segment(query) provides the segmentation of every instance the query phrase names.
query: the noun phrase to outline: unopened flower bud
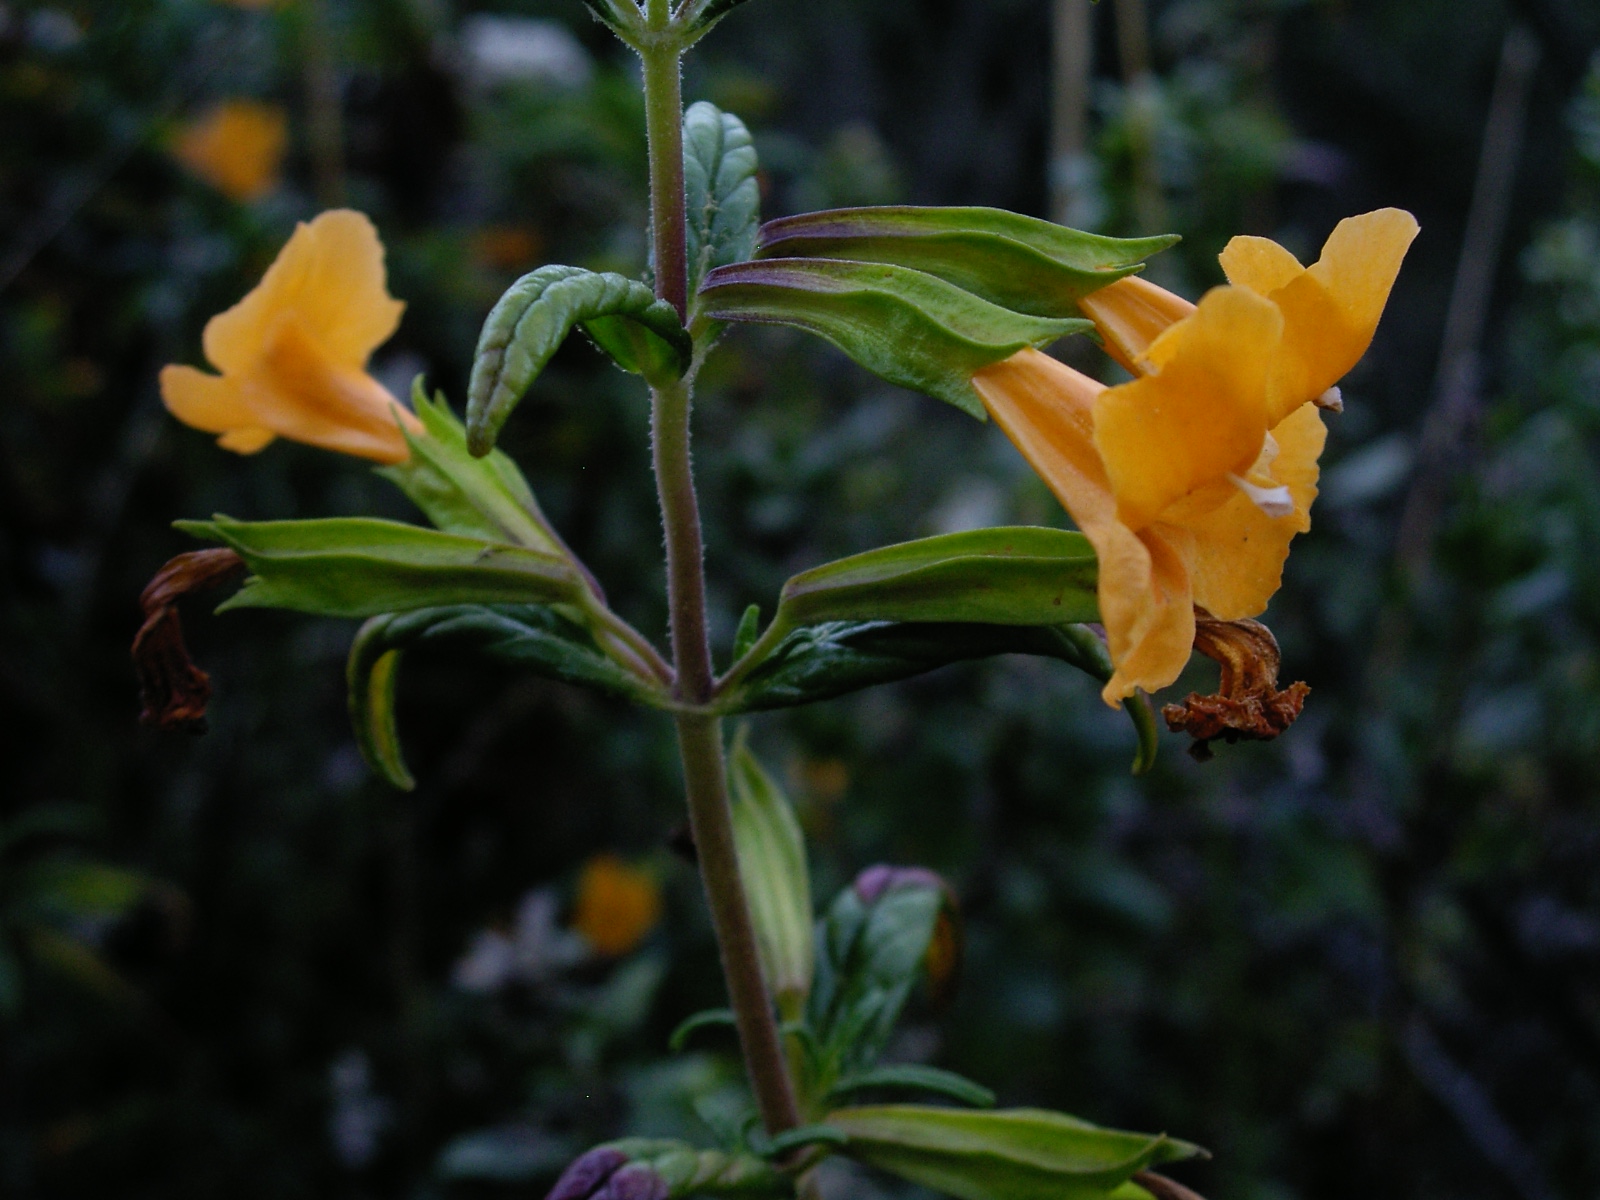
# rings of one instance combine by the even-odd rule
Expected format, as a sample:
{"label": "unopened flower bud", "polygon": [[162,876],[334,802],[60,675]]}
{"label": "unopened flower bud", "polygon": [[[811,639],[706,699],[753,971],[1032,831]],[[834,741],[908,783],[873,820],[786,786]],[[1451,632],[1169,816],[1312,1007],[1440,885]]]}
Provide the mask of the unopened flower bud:
{"label": "unopened flower bud", "polygon": [[598,1147],[587,1152],[570,1164],[549,1193],[546,1200],[590,1200],[629,1160],[621,1151],[608,1147]]}

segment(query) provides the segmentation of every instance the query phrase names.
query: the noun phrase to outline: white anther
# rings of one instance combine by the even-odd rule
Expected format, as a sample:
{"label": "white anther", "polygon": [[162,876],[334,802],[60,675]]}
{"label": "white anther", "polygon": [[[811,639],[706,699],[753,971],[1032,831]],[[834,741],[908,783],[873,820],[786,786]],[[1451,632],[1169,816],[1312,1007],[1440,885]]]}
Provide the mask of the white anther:
{"label": "white anther", "polygon": [[1230,473],[1227,479],[1237,487],[1266,515],[1273,518],[1288,516],[1294,513],[1295,507],[1293,499],[1287,486],[1266,488],[1253,484],[1236,474]]}

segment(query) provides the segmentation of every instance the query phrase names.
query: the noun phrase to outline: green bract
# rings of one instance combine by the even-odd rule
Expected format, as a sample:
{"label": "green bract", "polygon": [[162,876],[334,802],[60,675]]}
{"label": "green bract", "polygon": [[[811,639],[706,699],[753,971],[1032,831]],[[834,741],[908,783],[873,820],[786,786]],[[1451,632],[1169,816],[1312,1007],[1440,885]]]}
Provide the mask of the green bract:
{"label": "green bract", "polygon": [[819,259],[786,258],[735,264],[710,272],[699,293],[698,310],[718,320],[788,324],[826,338],[859,364],[887,381],[941,399],[982,420],[987,420],[983,404],[970,382],[974,373],[1027,347],[1037,347],[1092,327],[1086,320],[1034,317],[1003,308],[932,275],[900,266]]}
{"label": "green bract", "polygon": [[463,605],[376,616],[363,626],[352,645],[347,664],[348,703],[359,748],[372,768],[401,790],[410,790],[414,783],[404,765],[394,715],[394,701],[401,651],[422,644],[460,647],[531,670],[537,674],[650,704],[656,697],[600,650],[586,628],[550,609],[534,605]]}
{"label": "green bract", "polygon": [[1148,1135],[1104,1129],[1063,1114],[1029,1109],[982,1111],[904,1105],[839,1109],[826,1116],[827,1123],[849,1136],[844,1154],[960,1200],[1100,1200],[1151,1165],[1194,1157],[1203,1153],[1197,1146],[1160,1135]]}
{"label": "green bract", "polygon": [[441,392],[430,402],[419,378],[413,383],[413,406],[425,429],[426,436],[405,435],[412,455],[406,462],[377,469],[377,473],[399,486],[437,527],[446,532],[512,543],[556,555],[564,552],[551,534],[540,507],[515,462],[498,450],[478,459],[468,452],[465,426],[454,416]]}
{"label": "green bract", "polygon": [[180,521],[176,527],[195,536],[223,542],[239,554],[251,572],[239,592],[219,606],[218,611],[248,607],[272,607],[325,616],[360,617],[446,605],[501,602],[582,604],[587,596],[578,573],[567,558],[529,549],[377,519],[351,518],[244,523],[220,515],[210,521]]}
{"label": "green bract", "polygon": [[757,176],[759,162],[748,130],[740,119],[703,100],[687,108],[683,124],[687,230],[688,289],[693,293],[707,272],[717,267],[747,260],[754,256],[759,223],[760,191]]}
{"label": "green bract", "polygon": [[895,206],[821,211],[771,221],[760,230],[760,255],[764,258],[822,258],[893,264],[931,274],[1002,307],[1043,317],[1076,316],[1078,299],[1142,268],[1144,259],[1177,243],[1177,235],[1132,239],[1109,238],[998,209],[974,207],[939,208]]}
{"label": "green bract", "polygon": [[767,985],[785,1017],[797,1016],[811,987],[813,950],[812,902],[804,842],[789,800],[753,754],[741,730],[728,759],[733,828],[746,897],[750,907]]}
{"label": "green bract", "polygon": [[677,379],[690,366],[692,344],[672,306],[658,299],[646,285],[613,273],[596,273],[569,266],[547,265],[524,276],[511,286],[492,309],[480,336],[470,380],[467,413],[467,444],[474,455],[486,455],[512,410],[575,325],[579,325],[624,369],[644,376],[651,384]]}

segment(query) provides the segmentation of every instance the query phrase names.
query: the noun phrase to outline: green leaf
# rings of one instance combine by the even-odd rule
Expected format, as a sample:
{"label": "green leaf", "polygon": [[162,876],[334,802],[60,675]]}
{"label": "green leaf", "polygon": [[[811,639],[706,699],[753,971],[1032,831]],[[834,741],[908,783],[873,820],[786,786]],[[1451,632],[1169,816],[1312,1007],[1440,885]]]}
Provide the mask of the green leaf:
{"label": "green leaf", "polygon": [[945,400],[982,421],[988,418],[970,379],[978,371],[1025,348],[1045,345],[1063,336],[1092,328],[1086,320],[1032,317],[1000,307],[929,274],[894,265],[790,258],[761,260],[722,267],[710,273],[699,291],[699,310],[720,320],[794,325],[827,339],[860,365],[889,382]]}
{"label": "green leaf", "polygon": [[691,1197],[743,1197],[751,1199],[792,1197],[794,1188],[790,1178],[759,1157],[747,1154],[731,1154],[716,1150],[702,1150],[684,1142],[659,1139],[629,1138],[610,1143],[606,1146],[625,1155],[632,1163],[647,1169],[659,1177],[666,1186],[669,1200]]}
{"label": "green leaf", "polygon": [[728,1007],[699,1011],[683,1021],[671,1034],[669,1040],[669,1050],[673,1053],[680,1053],[693,1035],[703,1029],[712,1028],[736,1028],[736,1016]]}
{"label": "green leaf", "polygon": [[844,1154],[960,1200],[1101,1200],[1151,1164],[1199,1156],[1199,1147],[1165,1137],[1104,1129],[1064,1114],[1028,1108],[986,1112],[907,1105],[841,1109],[828,1114],[826,1122],[850,1135]]}
{"label": "green leaf", "polygon": [[434,525],[445,532],[514,544],[556,555],[563,553],[521,471],[507,455],[496,450],[481,458],[469,454],[465,427],[454,415],[441,392],[430,402],[418,376],[413,385],[413,408],[425,427],[426,437],[404,432],[412,454],[406,462],[375,471],[401,488]]}
{"label": "green leaf", "polygon": [[791,1129],[767,1139],[763,1152],[766,1157],[773,1158],[785,1156],[795,1150],[815,1145],[842,1146],[849,1140],[844,1133],[825,1124],[810,1124]]}
{"label": "green leaf", "polygon": [[757,179],[759,164],[749,131],[739,118],[703,101],[689,106],[683,120],[689,289],[692,294],[710,269],[751,259],[755,252],[759,221],[760,191]]}
{"label": "green leaf", "polygon": [[372,769],[401,790],[410,790],[414,783],[402,760],[394,713],[394,693],[401,651],[421,644],[464,647],[491,658],[512,663],[544,676],[652,704],[653,697],[638,680],[605,655],[582,626],[547,607],[535,605],[461,605],[379,615],[366,623],[355,637],[347,665],[348,702],[358,745]]}
{"label": "green leaf", "polygon": [[746,609],[736,630],[733,647],[733,658],[735,662],[744,657],[755,643],[760,633],[760,621],[761,609],[759,604],[751,604]]}
{"label": "green leaf", "polygon": [[[839,621],[801,627],[790,631],[768,646],[723,698],[720,705],[730,713],[768,710],[812,703],[912,677],[955,662],[1015,653],[1062,659],[1103,683],[1112,676],[1110,658],[1096,633],[1082,625],[1028,627],[953,623],[916,623]],[[1158,745],[1158,729],[1147,698],[1141,695],[1124,702],[1139,739],[1133,770],[1140,775],[1153,765]]]}
{"label": "green leaf", "polygon": [[973,622],[1020,626],[1049,625],[1098,620],[1097,560],[1092,546],[1081,533],[1026,526],[981,529],[933,537],[877,549],[820,566],[791,578],[784,587],[773,625],[783,627],[839,620],[888,620],[922,622]]}
{"label": "green leaf", "polygon": [[988,1108],[995,1104],[997,1098],[991,1090],[959,1074],[920,1064],[902,1064],[877,1067],[848,1075],[836,1081],[829,1093],[830,1098],[838,1098],[855,1091],[877,1088],[912,1089],[936,1093],[975,1107]]}
{"label": "green leaf", "polygon": [[580,579],[568,559],[533,550],[384,520],[353,518],[248,523],[221,516],[209,521],[179,521],[176,527],[194,536],[226,543],[242,557],[251,572],[240,591],[219,606],[218,611],[249,607],[271,607],[333,617],[361,617],[447,605],[479,603],[581,603],[584,593]]}
{"label": "green leaf", "polygon": [[764,258],[824,258],[892,264],[931,274],[1003,308],[1042,317],[1077,316],[1079,299],[1144,267],[1142,260],[1177,243],[1177,235],[1122,240],[1083,232],[1038,219],[992,208],[893,206],[822,211],[778,219],[761,228],[759,254]]}
{"label": "green leaf", "polygon": [[[379,616],[368,621],[358,633],[347,659],[347,703],[358,747],[369,767],[399,790],[410,792],[415,789],[415,780],[405,765],[395,712],[398,672],[402,651],[382,648],[391,616]],[[372,647],[375,642],[379,648],[374,655]]]}
{"label": "green leaf", "polygon": [[788,799],[749,748],[746,729],[738,731],[728,762],[732,819],[738,859],[755,930],[765,980],[782,1013],[791,1017],[801,1010],[810,987],[814,951],[812,902],[804,839]]}
{"label": "green leaf", "polygon": [[32,864],[18,872],[12,885],[16,909],[32,918],[67,923],[93,917],[121,917],[149,894],[155,885],[151,878],[140,872],[97,863],[54,860]]}
{"label": "green leaf", "polygon": [[862,1069],[876,1060],[919,978],[941,909],[949,902],[943,887],[930,880],[899,883],[867,902],[853,884],[839,891],[818,926],[815,978],[807,1010],[808,1019],[831,1060],[847,1073]]}
{"label": "green leaf", "polygon": [[686,28],[697,40],[736,8],[743,4],[746,0],[697,0],[693,9],[686,22]]}
{"label": "green leaf", "polygon": [[643,284],[614,273],[598,273],[552,263],[522,277],[507,290],[488,316],[479,339],[469,385],[467,444],[473,455],[487,455],[508,416],[573,328],[579,325],[624,369],[657,383],[678,379],[690,364],[693,346],[675,310]]}

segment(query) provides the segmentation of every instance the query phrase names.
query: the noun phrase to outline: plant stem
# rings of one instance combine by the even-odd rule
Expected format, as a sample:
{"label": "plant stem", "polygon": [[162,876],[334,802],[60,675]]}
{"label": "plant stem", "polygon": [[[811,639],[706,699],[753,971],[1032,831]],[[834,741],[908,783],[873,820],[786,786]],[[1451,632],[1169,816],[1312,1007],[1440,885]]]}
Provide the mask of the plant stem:
{"label": "plant stem", "polygon": [[[781,1039],[763,977],[755,934],[736,853],[719,720],[700,712],[679,712],[676,722],[694,842],[746,1068],[763,1122],[770,1135],[794,1128],[801,1122]],[[702,534],[690,454],[690,388],[680,381],[652,390],[652,450],[665,537],[671,640],[677,699],[687,706],[704,707],[713,695],[713,671],[706,611]],[[650,0],[646,20],[657,40],[639,48],[643,65],[651,182],[651,208],[657,294],[685,315],[687,293],[680,59],[681,49],[671,36],[667,0]]]}
{"label": "plant stem", "polygon": [[649,46],[640,51],[643,69],[651,190],[651,223],[657,296],[674,306],[681,320],[687,320],[687,261],[680,52],[674,45]]}

